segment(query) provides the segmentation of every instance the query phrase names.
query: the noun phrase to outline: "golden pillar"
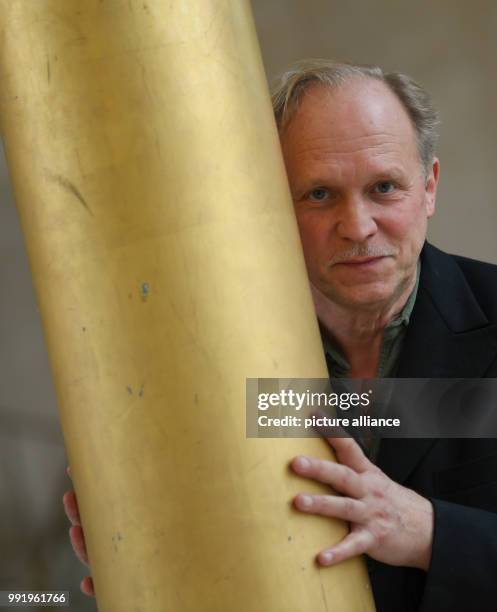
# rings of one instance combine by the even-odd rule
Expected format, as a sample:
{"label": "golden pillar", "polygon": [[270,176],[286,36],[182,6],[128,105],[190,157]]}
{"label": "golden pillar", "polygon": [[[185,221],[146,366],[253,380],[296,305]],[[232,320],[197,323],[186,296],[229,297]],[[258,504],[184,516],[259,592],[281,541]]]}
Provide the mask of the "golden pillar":
{"label": "golden pillar", "polygon": [[322,440],[277,440],[245,438],[245,377],[326,377],[326,370],[249,5],[245,0],[0,0],[0,118],[7,158],[31,264],[59,401],[62,427],[80,505],[100,612],[228,612],[356,612],[374,609],[362,560],[355,559],[330,569],[317,569],[314,554],[346,534],[345,524],[297,513],[287,503],[298,490],[314,488],[288,473],[287,462],[294,454],[330,455]]}

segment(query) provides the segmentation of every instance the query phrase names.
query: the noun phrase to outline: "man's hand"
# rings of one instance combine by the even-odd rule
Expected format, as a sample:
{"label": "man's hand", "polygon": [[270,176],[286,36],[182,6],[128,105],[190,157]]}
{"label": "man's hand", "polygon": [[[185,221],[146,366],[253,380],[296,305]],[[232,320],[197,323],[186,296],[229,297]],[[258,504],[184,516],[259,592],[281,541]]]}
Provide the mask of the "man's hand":
{"label": "man's hand", "polygon": [[320,552],[316,558],[321,565],[328,566],[364,553],[379,561],[390,565],[413,567],[427,570],[430,564],[434,521],[432,503],[415,492],[394,482],[368,460],[355,440],[351,438],[329,438],[328,442],[334,449],[339,463],[304,456],[293,458],[291,468],[299,475],[328,484],[341,495],[298,494],[293,501],[299,511],[343,519],[350,522],[351,532],[339,543]]}
{"label": "man's hand", "polygon": [[[66,492],[63,497],[63,503],[66,514],[72,525],[69,531],[69,535],[72,546],[76,555],[80,561],[89,567],[88,557],[85,542],[84,535],[81,523],[77,501],[75,492],[71,490]],[[95,596],[93,581],[90,575],[81,580],[80,587],[82,592],[86,595],[91,596]],[[70,466],[67,469],[68,476],[71,477]]]}

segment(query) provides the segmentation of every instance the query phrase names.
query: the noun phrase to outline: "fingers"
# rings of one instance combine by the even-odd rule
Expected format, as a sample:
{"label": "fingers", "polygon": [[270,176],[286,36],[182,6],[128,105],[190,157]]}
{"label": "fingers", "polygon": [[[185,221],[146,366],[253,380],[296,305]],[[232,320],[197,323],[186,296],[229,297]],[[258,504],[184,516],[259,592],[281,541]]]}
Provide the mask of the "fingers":
{"label": "fingers", "polygon": [[95,597],[95,594],[92,576],[87,576],[81,581],[80,586],[81,591],[86,595]]}
{"label": "fingers", "polygon": [[316,560],[323,566],[329,566],[343,561],[350,558],[363,554],[368,550],[372,543],[372,536],[367,530],[360,530],[349,533],[340,543],[333,547],[324,550],[319,553]]}
{"label": "fingers", "polygon": [[79,508],[77,503],[77,499],[74,491],[67,491],[63,497],[63,503],[65,512],[72,525],[81,525],[81,521],[79,512]]}
{"label": "fingers", "polygon": [[[84,537],[84,533],[81,527],[81,521],[76,496],[74,491],[67,491],[63,497],[63,503],[66,514],[72,524],[69,533],[70,540],[74,551],[79,560],[89,567],[88,557]],[[87,576],[80,582],[80,588],[84,595],[95,597],[95,594],[92,576]],[[71,467],[67,465],[66,473],[72,481]]]}
{"label": "fingers", "polygon": [[372,464],[367,458],[357,442],[351,437],[334,437],[326,439],[335,451],[337,459],[340,463],[348,466],[352,469],[359,473],[361,473],[371,468]]}
{"label": "fingers", "polygon": [[333,517],[356,523],[362,522],[366,516],[366,508],[364,502],[346,497],[327,495],[300,494],[295,497],[294,502],[295,506],[301,511],[324,516]]}
{"label": "fingers", "polygon": [[75,553],[79,560],[86,565],[89,566],[89,562],[87,552],[84,536],[83,529],[78,525],[73,525],[69,530],[69,535],[72,546]]}
{"label": "fingers", "polygon": [[333,462],[309,457],[300,456],[293,459],[291,463],[292,469],[299,475],[316,480],[323,483],[331,485],[335,489],[351,497],[360,498],[365,494],[364,488],[360,476],[352,469],[347,466]]}

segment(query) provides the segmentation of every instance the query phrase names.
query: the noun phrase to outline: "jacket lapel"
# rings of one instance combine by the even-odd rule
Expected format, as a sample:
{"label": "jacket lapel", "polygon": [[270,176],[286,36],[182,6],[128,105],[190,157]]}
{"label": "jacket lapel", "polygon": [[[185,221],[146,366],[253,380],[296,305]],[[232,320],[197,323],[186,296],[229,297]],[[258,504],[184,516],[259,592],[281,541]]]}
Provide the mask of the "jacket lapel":
{"label": "jacket lapel", "polygon": [[[399,362],[397,378],[483,378],[497,353],[497,327],[489,322],[477,302],[462,271],[453,258],[426,243],[421,255],[421,275],[416,302],[411,318]],[[381,441],[377,465],[397,482],[404,482],[436,441],[436,439],[385,439]]]}

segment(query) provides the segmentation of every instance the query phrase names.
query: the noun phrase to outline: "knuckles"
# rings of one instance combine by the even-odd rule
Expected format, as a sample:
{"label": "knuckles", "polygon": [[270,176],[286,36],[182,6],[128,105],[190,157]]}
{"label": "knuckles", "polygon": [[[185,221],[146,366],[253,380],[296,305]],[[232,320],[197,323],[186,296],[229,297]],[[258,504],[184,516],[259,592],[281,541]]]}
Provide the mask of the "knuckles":
{"label": "knuckles", "polygon": [[329,461],[323,460],[315,460],[315,462],[311,464],[311,469],[314,474],[317,478],[328,478],[333,467],[333,463]]}
{"label": "knuckles", "polygon": [[352,484],[354,473],[349,468],[345,468],[347,469],[342,470],[339,475],[337,479],[338,484],[343,488],[346,489]]}
{"label": "knuckles", "polygon": [[349,498],[343,498],[343,509],[344,513],[347,518],[351,518],[355,513],[356,507],[355,501]]}

